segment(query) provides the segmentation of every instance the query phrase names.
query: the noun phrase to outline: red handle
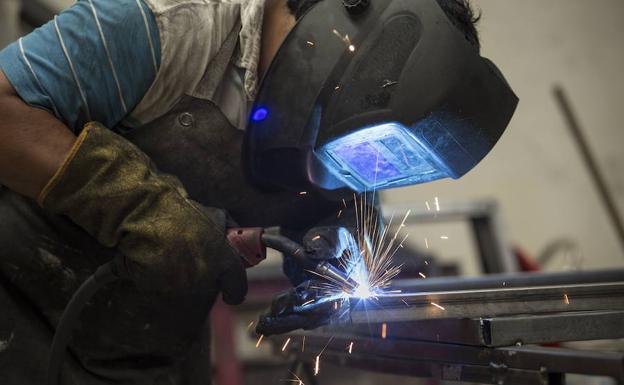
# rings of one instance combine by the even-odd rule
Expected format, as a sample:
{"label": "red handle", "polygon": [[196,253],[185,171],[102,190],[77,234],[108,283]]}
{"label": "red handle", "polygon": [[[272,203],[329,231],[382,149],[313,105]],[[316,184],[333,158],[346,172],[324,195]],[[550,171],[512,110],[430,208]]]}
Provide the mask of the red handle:
{"label": "red handle", "polygon": [[263,245],[262,240],[263,228],[231,228],[227,230],[227,237],[228,241],[235,250],[238,251],[246,268],[249,268],[257,265],[265,259],[266,259],[266,247]]}

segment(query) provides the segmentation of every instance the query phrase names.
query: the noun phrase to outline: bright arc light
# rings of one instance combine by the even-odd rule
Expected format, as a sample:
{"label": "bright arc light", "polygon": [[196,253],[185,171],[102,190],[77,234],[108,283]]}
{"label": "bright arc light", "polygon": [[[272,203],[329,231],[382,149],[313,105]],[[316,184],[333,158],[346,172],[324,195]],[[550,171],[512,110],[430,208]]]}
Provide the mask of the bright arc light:
{"label": "bright arc light", "polygon": [[352,294],[353,297],[355,297],[363,299],[369,298],[374,295],[373,294],[368,284],[360,284],[354,291]]}

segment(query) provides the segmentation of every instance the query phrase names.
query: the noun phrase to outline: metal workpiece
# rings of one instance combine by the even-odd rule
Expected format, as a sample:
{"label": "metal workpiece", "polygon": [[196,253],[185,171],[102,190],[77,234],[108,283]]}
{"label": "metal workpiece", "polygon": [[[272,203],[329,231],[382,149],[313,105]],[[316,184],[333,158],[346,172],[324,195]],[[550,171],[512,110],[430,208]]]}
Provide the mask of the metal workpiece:
{"label": "metal workpiece", "polygon": [[[276,346],[276,352],[288,354],[306,362],[318,363],[321,369],[328,364],[399,375],[488,384],[527,385],[564,385],[567,374],[609,377],[624,385],[624,352],[602,352],[551,347],[540,347],[533,344],[624,338],[624,283],[622,270],[609,271],[501,276],[448,280],[443,279],[415,280],[397,283],[407,293],[383,295],[365,300],[351,299],[343,303],[350,317],[313,331],[268,338]],[[287,337],[291,344],[283,345]]]}
{"label": "metal workpiece", "polygon": [[486,289],[481,290],[428,292],[405,294],[387,294],[370,301],[351,301],[351,322],[356,323],[371,323],[412,321],[427,319],[462,318],[483,318],[523,314],[540,314],[577,311],[624,310],[624,283],[608,283],[510,288]]}
{"label": "metal workpiece", "polygon": [[[470,319],[435,319],[405,322],[386,323],[385,334],[388,339],[417,340],[444,343],[453,343],[465,345],[495,347],[512,346],[518,344],[535,344],[612,339],[624,337],[624,311],[601,311],[597,312],[577,312],[536,315],[526,315]],[[380,335],[383,323],[369,324],[331,325],[327,332],[338,334],[351,334],[361,336],[369,336]]]}
{"label": "metal workpiece", "polygon": [[579,312],[543,315],[531,315],[508,317],[502,317],[479,320],[480,326],[480,339],[485,346],[510,346],[518,343],[527,344],[615,339],[624,337],[624,311],[599,311],[597,312]]}
{"label": "metal workpiece", "polygon": [[446,291],[516,288],[543,286],[552,286],[624,282],[624,269],[610,269],[604,270],[545,273],[534,273],[492,274],[476,277],[436,277],[424,279],[404,279],[393,282],[392,288],[401,290],[405,293],[416,293],[421,292]]}
{"label": "metal workpiece", "polygon": [[[574,374],[611,377],[620,382],[624,382],[624,353],[592,352],[558,348],[548,348],[529,346],[517,346],[502,348],[482,347],[443,343],[375,337],[369,337],[315,332],[291,336],[293,341],[302,341],[305,334],[305,349],[301,350],[301,344],[291,343],[285,351],[299,358],[313,362],[318,355],[321,367],[326,364],[347,366],[380,372],[420,377],[432,377],[444,380],[465,381],[493,384],[562,384],[564,374]],[[274,344],[278,345],[283,341],[273,338]]]}

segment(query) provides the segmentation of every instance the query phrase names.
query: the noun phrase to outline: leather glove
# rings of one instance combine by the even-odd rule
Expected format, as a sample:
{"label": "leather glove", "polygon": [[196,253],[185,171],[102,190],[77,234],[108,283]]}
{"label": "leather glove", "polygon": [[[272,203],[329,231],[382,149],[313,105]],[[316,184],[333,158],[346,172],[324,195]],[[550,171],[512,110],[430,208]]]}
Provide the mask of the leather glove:
{"label": "leather glove", "polygon": [[341,300],[332,300],[322,299],[317,290],[318,283],[314,281],[307,281],[295,287],[283,292],[274,297],[270,310],[260,316],[256,329],[256,333],[267,336],[286,333],[298,329],[308,330],[329,324],[332,319],[338,312],[339,307],[335,304]]}
{"label": "leather glove", "polygon": [[[338,266],[338,259],[342,257],[348,249],[355,247],[356,243],[351,230],[344,227],[330,226],[312,228],[304,236],[302,243],[306,257],[318,261],[326,260],[335,261],[334,265]],[[284,272],[293,286],[297,286],[306,281],[317,277],[301,268],[294,259],[285,256],[283,267]]]}
{"label": "leather glove", "polygon": [[147,156],[134,145],[98,123],[89,123],[85,127],[64,163],[39,195],[38,202],[46,211],[67,216],[105,246],[117,249],[124,255],[124,272],[144,290],[164,292],[194,290],[222,291],[225,303],[240,304],[247,294],[246,273],[239,255],[229,244],[225,236],[226,216],[222,210],[204,207],[188,198],[186,191],[177,178],[159,172]]}

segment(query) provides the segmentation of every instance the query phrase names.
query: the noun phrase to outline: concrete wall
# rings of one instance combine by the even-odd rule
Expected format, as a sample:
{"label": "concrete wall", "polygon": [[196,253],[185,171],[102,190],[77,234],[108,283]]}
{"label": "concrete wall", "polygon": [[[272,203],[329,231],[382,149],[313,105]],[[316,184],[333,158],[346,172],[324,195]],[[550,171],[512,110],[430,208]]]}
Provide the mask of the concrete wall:
{"label": "concrete wall", "polygon": [[13,41],[19,37],[20,33],[18,24],[19,6],[20,0],[0,0],[0,49]]}
{"label": "concrete wall", "polygon": [[[545,246],[557,238],[567,238],[577,243],[585,267],[624,266],[624,256],[597,194],[552,95],[552,86],[557,82],[566,89],[576,109],[591,146],[608,178],[609,186],[617,198],[620,214],[624,216],[624,102],[624,2],[617,0],[473,0],[476,7],[482,9],[483,17],[480,27],[484,53],[498,64],[521,99],[518,111],[509,129],[496,148],[477,169],[459,181],[445,181],[384,193],[384,203],[411,202],[418,208],[437,195],[442,203],[492,197],[500,202],[510,239],[533,254],[539,254]],[[555,268],[562,268],[564,263],[560,258]]]}

